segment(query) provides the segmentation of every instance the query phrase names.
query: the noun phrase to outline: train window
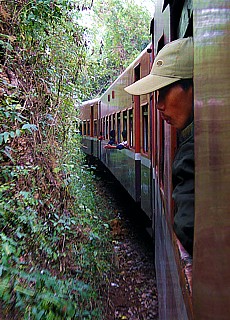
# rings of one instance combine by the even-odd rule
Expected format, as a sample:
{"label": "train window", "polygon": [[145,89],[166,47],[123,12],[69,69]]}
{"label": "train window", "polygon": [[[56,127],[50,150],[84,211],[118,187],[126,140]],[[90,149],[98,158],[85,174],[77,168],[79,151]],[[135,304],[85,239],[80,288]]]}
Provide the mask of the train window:
{"label": "train window", "polygon": [[82,134],[85,135],[86,135],[86,121],[84,121],[83,124],[83,130]]}
{"label": "train window", "polygon": [[109,139],[109,127],[108,129],[109,121],[109,117],[107,117],[109,116],[105,117],[105,133],[106,139]]}
{"label": "train window", "polygon": [[97,120],[94,120],[94,136],[97,136]]}
{"label": "train window", "polygon": [[87,133],[86,133],[89,137],[90,133],[90,121],[88,119],[87,124]]}
{"label": "train window", "polygon": [[135,67],[134,72],[135,82],[139,80],[140,80],[140,64],[139,64]]}
{"label": "train window", "polygon": [[114,113],[112,116],[112,129],[114,129],[115,131],[116,125],[116,117]]}
{"label": "train window", "polygon": [[123,130],[126,130],[127,132],[127,111],[124,111],[123,114]]}
{"label": "train window", "polygon": [[87,121],[85,121],[84,124],[84,135],[87,135]]}
{"label": "train window", "polygon": [[109,115],[108,118],[108,131],[109,133],[112,129],[112,115]]}
{"label": "train window", "polygon": [[[83,125],[82,121],[80,124],[79,122],[79,128],[78,126],[79,134],[82,135]],[[77,130],[77,132],[78,132],[78,131]]]}
{"label": "train window", "polygon": [[129,136],[129,141],[130,147],[133,147],[133,109],[132,109],[128,111],[128,119],[129,127],[128,131],[129,133],[128,138]]}
{"label": "train window", "polygon": [[146,105],[142,107],[142,136],[143,142],[142,146],[143,148],[143,152],[147,153],[148,151],[148,120],[148,105]]}
{"label": "train window", "polygon": [[117,142],[120,143],[121,141],[121,122],[120,113],[121,112],[117,113]]}
{"label": "train window", "polygon": [[164,47],[165,43],[165,35],[163,34],[159,40],[157,44],[157,53]]}
{"label": "train window", "polygon": [[105,139],[106,138],[105,134],[106,130],[105,121],[105,116],[102,120],[102,129],[103,127],[102,131],[104,135]]}
{"label": "train window", "polygon": [[[141,71],[140,62],[134,69],[134,82],[138,81],[139,80],[140,80],[141,75]],[[132,102],[134,102],[134,97],[132,94]]]}

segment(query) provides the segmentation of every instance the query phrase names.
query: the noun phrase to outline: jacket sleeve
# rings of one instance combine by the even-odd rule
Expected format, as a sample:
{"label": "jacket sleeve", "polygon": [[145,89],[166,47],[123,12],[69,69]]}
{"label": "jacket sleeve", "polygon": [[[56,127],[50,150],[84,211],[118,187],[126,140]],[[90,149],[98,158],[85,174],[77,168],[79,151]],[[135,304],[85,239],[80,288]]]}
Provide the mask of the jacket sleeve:
{"label": "jacket sleeve", "polygon": [[193,139],[191,139],[184,143],[179,149],[176,155],[174,160],[172,169],[173,185],[173,198],[175,203],[174,230],[178,238],[188,253],[192,255],[193,248],[194,226],[194,143]]}

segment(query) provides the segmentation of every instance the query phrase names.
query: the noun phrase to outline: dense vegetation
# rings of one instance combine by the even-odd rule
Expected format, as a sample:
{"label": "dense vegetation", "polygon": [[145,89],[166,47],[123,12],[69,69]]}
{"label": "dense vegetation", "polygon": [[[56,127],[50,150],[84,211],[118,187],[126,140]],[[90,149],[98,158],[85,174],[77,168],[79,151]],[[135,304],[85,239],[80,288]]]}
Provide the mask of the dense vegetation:
{"label": "dense vegetation", "polygon": [[87,32],[85,42],[87,49],[87,62],[83,68],[81,74],[84,83],[87,83],[84,93],[85,93],[84,99],[86,98],[90,99],[105,90],[115,79],[137,56],[146,46],[150,41],[149,26],[151,17],[149,12],[144,8],[137,5],[137,1],[131,0],[127,1],[119,0],[108,0],[102,1],[98,0],[94,0],[94,4],[91,11],[87,10],[83,11],[83,16],[87,22]]}
{"label": "dense vegetation", "polygon": [[[102,284],[106,284],[111,254],[109,239],[108,213],[102,208],[100,199],[95,195],[93,175],[84,163],[80,148],[80,141],[76,132],[77,102],[90,97],[90,93],[97,93],[112,79],[107,77],[108,71],[114,77],[113,69],[120,73],[122,62],[115,66],[119,58],[110,61],[109,48],[112,34],[105,34],[103,52],[92,54],[92,48],[97,46],[96,38],[89,46],[88,40],[91,36],[91,31],[76,22],[86,7],[95,8],[98,17],[102,20],[102,9],[99,1],[86,2],[65,0],[1,0],[0,6],[0,183],[0,312],[16,314],[17,319],[102,319],[102,308],[99,295]],[[122,9],[121,1],[108,0],[108,5],[113,4],[107,23],[112,23],[116,2]],[[121,59],[130,58],[129,53],[131,49],[127,47],[122,50]],[[121,16],[118,25],[123,25]],[[98,80],[94,81],[97,73]],[[118,41],[114,39],[112,45]]]}

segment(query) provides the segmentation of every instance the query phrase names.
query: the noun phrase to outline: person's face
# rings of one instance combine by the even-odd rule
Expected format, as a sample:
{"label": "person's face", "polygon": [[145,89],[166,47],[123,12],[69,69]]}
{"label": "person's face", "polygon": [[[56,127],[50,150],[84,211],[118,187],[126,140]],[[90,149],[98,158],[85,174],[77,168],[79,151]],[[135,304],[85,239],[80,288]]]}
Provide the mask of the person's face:
{"label": "person's face", "polygon": [[188,90],[184,90],[179,84],[174,84],[163,88],[157,91],[157,108],[160,112],[161,117],[169,124],[180,130],[184,129],[193,119],[193,94],[192,85]]}

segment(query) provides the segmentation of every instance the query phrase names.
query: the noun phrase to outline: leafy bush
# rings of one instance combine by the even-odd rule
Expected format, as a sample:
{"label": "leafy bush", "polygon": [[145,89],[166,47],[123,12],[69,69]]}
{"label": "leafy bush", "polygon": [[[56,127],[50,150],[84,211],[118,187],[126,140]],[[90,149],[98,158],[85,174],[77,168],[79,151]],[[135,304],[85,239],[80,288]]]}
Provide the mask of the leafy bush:
{"label": "leafy bush", "polygon": [[[44,206],[44,200],[38,199],[35,184],[34,191],[25,191],[11,192],[11,188],[17,184],[17,180],[28,175],[32,176],[32,171],[36,172],[38,168],[18,168],[14,173],[12,169],[11,174],[14,178],[1,186],[0,201],[1,205],[0,216],[0,226],[1,230],[0,237],[1,248],[0,255],[1,264],[0,269],[0,296],[5,303],[9,303],[21,311],[24,315],[24,319],[70,319],[74,318],[81,319],[101,319],[99,299],[97,292],[102,281],[106,282],[110,264],[111,249],[108,240],[108,228],[106,212],[102,215],[98,204],[100,200],[96,198],[93,189],[93,178],[91,172],[81,165],[80,152],[77,147],[76,153],[72,153],[72,162],[64,165],[64,181],[66,193],[70,191],[69,197],[73,197],[72,206],[64,208],[62,213],[58,213],[55,207],[50,202],[47,215],[41,215],[39,207]],[[77,161],[77,165],[72,163]]]}
{"label": "leafy bush", "polygon": [[17,1],[2,1],[0,26],[4,33],[0,34],[0,174],[0,296],[5,312],[9,313],[17,310],[19,319],[102,319],[101,302],[98,294],[101,283],[107,281],[107,273],[109,269],[110,247],[108,240],[108,227],[105,216],[100,216],[99,207],[92,188],[93,180],[91,172],[84,167],[79,138],[75,132],[77,112],[75,105],[80,95],[82,84],[78,83],[78,77],[85,59],[84,39],[82,37],[82,28],[76,25],[72,15],[78,13],[72,6],[72,1],[62,0],[23,0]]}

